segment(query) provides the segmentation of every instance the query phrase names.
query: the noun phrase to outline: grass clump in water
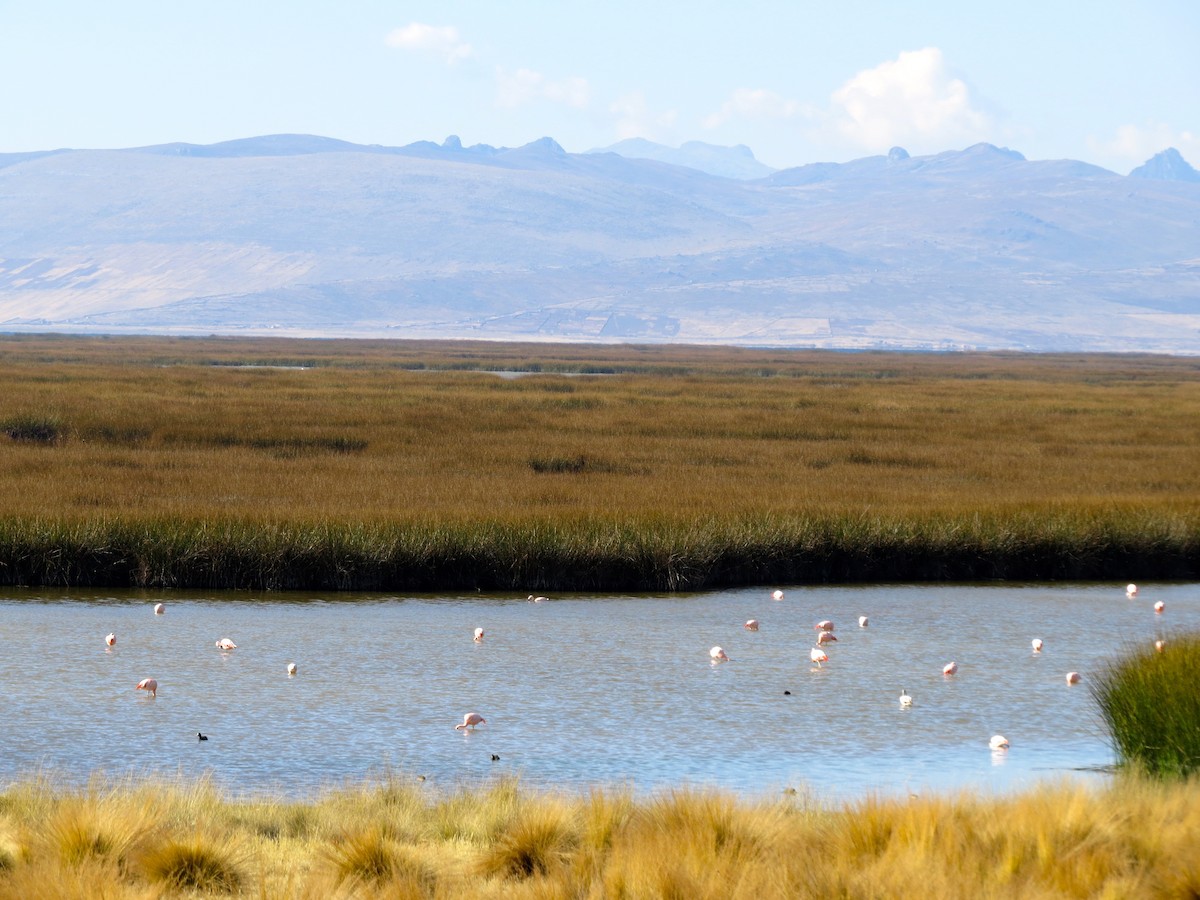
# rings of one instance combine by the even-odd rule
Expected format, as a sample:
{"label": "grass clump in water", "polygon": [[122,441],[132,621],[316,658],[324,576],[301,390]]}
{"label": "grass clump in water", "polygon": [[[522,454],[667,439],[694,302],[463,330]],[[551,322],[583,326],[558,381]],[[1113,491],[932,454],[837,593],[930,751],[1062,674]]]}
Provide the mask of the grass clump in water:
{"label": "grass clump in water", "polygon": [[1158,652],[1152,647],[1133,649],[1102,671],[1092,683],[1091,689],[1110,732],[1115,749],[1122,764],[1158,777],[1186,777],[1200,771],[1200,634],[1188,634],[1166,640],[1163,652]]}

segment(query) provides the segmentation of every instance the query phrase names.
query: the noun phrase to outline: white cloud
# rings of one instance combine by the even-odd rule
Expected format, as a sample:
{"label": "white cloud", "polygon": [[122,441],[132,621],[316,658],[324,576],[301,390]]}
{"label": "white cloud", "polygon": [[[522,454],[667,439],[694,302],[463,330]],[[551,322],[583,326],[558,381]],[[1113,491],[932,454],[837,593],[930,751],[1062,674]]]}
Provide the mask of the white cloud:
{"label": "white cloud", "polygon": [[404,27],[395,29],[385,37],[386,45],[400,49],[432,52],[445,57],[447,63],[452,64],[472,56],[471,45],[462,41],[457,28],[453,26],[435,26],[414,22]]}
{"label": "white cloud", "polygon": [[882,151],[894,145],[907,145],[918,152],[934,150],[986,140],[993,127],[988,116],[973,106],[967,83],[948,72],[939,48],[930,47],[915,51],[901,52],[898,57],[856,74],[832,95],[831,124],[844,139],[869,150]]}
{"label": "white cloud", "polygon": [[793,117],[802,111],[801,105],[796,101],[788,100],[769,90],[740,88],[734,91],[730,98],[724,102],[718,111],[706,117],[702,123],[703,127],[710,129],[716,128],[732,118],[753,119],[784,119]]}
{"label": "white cloud", "polygon": [[1147,123],[1141,126],[1129,124],[1120,126],[1110,139],[1101,139],[1091,135],[1087,139],[1087,145],[1091,151],[1108,159],[1116,166],[1135,167],[1143,163],[1156,154],[1170,147],[1174,147],[1194,166],[1200,165],[1200,135],[1187,131],[1177,131],[1163,123]]}
{"label": "white cloud", "polygon": [[586,79],[579,77],[571,77],[558,81],[549,80],[541,73],[523,68],[510,72],[498,66],[495,73],[497,90],[496,105],[505,108],[514,108],[536,100],[545,100],[556,103],[561,103],[573,108],[585,109],[590,101],[590,88]]}
{"label": "white cloud", "polygon": [[637,89],[618,98],[610,104],[609,111],[615,118],[615,129],[618,140],[639,137],[654,140],[659,136],[662,130],[672,128],[679,117],[676,110],[669,110],[655,114],[650,111],[643,92]]}

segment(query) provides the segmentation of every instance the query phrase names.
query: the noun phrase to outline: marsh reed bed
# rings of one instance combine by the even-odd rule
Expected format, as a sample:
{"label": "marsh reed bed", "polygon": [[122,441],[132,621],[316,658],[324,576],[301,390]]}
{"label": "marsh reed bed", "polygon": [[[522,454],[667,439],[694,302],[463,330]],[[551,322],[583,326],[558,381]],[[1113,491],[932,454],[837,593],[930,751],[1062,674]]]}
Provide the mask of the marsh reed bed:
{"label": "marsh reed bed", "polygon": [[254,588],[602,590],[683,589],[769,581],[1106,578],[1193,578],[1200,570],[1200,361],[1165,357],[857,354],[683,347],[615,347],[423,342],[46,337],[0,339],[0,581],[11,584]]}
{"label": "marsh reed bed", "polygon": [[474,788],[440,788],[397,775],[382,783],[344,788],[306,801],[226,798],[204,783],[108,782],[97,776],[85,790],[64,789],[41,777],[0,791],[0,898],[132,898],[229,895],[267,898],[440,897],[575,898],[862,898],[911,896],[1025,898],[1095,897],[1176,898],[1200,894],[1200,787],[1194,780],[1167,784],[1135,778],[1119,779],[1104,790],[1059,783],[1016,796],[871,798],[840,806],[823,805],[806,793],[754,800],[683,789],[644,798],[600,789],[584,795],[534,794],[509,779]]}

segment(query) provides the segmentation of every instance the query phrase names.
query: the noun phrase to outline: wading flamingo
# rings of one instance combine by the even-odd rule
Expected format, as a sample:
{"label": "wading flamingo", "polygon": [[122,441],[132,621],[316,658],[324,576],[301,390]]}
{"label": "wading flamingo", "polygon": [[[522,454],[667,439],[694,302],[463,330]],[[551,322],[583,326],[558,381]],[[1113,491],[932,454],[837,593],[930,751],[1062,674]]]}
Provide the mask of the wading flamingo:
{"label": "wading flamingo", "polygon": [[153,678],[145,678],[138,682],[135,689],[148,691],[152,697],[156,697],[156,693],[158,685],[157,681]]}
{"label": "wading flamingo", "polygon": [[816,664],[818,668],[822,668],[822,663],[828,661],[828,657],[826,653],[818,647],[815,647],[810,650],[810,658],[812,662]]}
{"label": "wading flamingo", "polygon": [[548,600],[548,598],[544,596],[536,596],[532,594],[528,596],[527,601],[537,603],[543,602]]}
{"label": "wading flamingo", "polygon": [[1043,648],[1043,642],[1040,638],[1036,638],[1031,641],[1032,649],[1034,653],[1040,653]]}
{"label": "wading flamingo", "polygon": [[291,662],[287,664],[287,668],[286,670],[289,677],[296,675],[298,670],[295,662]]}
{"label": "wading flamingo", "polygon": [[906,690],[902,688],[901,694],[899,697],[899,705],[903,708],[909,708],[913,706],[913,698],[907,694]]}
{"label": "wading flamingo", "polygon": [[1127,597],[1132,598],[1136,597],[1138,592],[1138,588],[1136,584],[1131,583],[1126,586],[1126,591]]}
{"label": "wading flamingo", "polygon": [[864,628],[868,627],[869,621],[867,616],[864,615],[859,617],[858,623],[861,628]]}
{"label": "wading flamingo", "polygon": [[831,631],[823,631],[818,634],[817,641],[818,646],[820,646],[830,642],[836,642],[838,639]]}
{"label": "wading flamingo", "polygon": [[777,601],[782,600],[784,596],[784,591],[777,589],[772,593],[772,598]]}
{"label": "wading flamingo", "polygon": [[815,630],[831,632],[835,631],[834,624],[831,620],[821,620],[813,626]]}
{"label": "wading flamingo", "polygon": [[115,633],[111,632],[105,637],[105,644],[109,647],[115,646],[116,641],[116,637]]}
{"label": "wading flamingo", "polygon": [[235,644],[232,639],[227,638],[223,638],[215,641],[215,647],[223,651],[229,651],[237,648],[238,645]]}
{"label": "wading flamingo", "polygon": [[478,712],[471,712],[464,715],[462,723],[455,726],[455,730],[469,731],[478,725],[487,722]]}
{"label": "wading flamingo", "polygon": [[994,751],[1009,749],[1009,741],[1002,735],[993,735],[989,742],[989,748]]}
{"label": "wading flamingo", "polygon": [[482,643],[484,636],[484,630],[481,626],[474,629],[474,637],[473,639],[475,643]]}
{"label": "wading flamingo", "polygon": [[721,646],[713,646],[710,651],[710,657],[712,662],[727,661],[731,661]]}
{"label": "wading flamingo", "polygon": [[165,604],[161,602],[155,604],[153,610],[156,615],[161,615],[165,613]]}
{"label": "wading flamingo", "polygon": [[1068,685],[1080,683],[1081,678],[1080,673],[1072,671],[1067,673],[1065,677]]}
{"label": "wading flamingo", "polygon": [[1165,645],[1165,641],[1161,639],[1155,641],[1155,650],[1158,652],[1163,652]]}
{"label": "wading flamingo", "polygon": [[744,625],[744,629],[751,631],[759,631],[759,624],[758,620],[754,619],[749,619]]}
{"label": "wading flamingo", "polygon": [[1164,611],[1165,607],[1164,601],[1160,600],[1155,602],[1154,607],[1153,606],[1155,614],[1160,614]]}
{"label": "wading flamingo", "polygon": [[958,670],[958,666],[955,661],[951,661],[944,666],[942,670],[943,675],[948,676],[956,674]]}

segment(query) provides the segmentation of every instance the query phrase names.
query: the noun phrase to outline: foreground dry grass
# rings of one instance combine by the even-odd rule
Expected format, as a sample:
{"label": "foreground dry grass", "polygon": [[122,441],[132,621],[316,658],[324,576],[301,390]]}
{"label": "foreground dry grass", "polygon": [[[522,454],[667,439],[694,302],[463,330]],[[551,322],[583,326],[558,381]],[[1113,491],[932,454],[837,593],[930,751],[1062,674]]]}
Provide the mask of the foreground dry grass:
{"label": "foreground dry grass", "polygon": [[105,784],[98,778],[86,791],[68,792],[34,780],[0,793],[0,898],[139,898],[223,894],[269,898],[363,897],[696,898],[1057,897],[1175,898],[1200,896],[1200,784],[1122,780],[1102,791],[1064,784],[1019,796],[987,799],[971,796],[865,800],[842,807],[823,807],[795,796],[755,803],[717,794],[680,791],[645,800],[601,790],[586,796],[533,795],[507,780],[479,790],[439,793],[421,783],[400,781],[327,795],[311,802],[225,800],[205,785]]}
{"label": "foreground dry grass", "polygon": [[[33,338],[0,339],[0,465],[0,577],[46,583],[94,579],[160,585],[305,586],[309,573],[289,581],[285,569],[348,573],[322,587],[686,587],[768,577],[825,578],[889,577],[888,559],[919,560],[896,577],[1193,577],[1200,558],[1200,361],[1159,357],[855,354],[664,347],[584,347],[348,341]],[[795,559],[827,551],[837,563],[796,568]],[[536,372],[512,381],[481,370]]]}

